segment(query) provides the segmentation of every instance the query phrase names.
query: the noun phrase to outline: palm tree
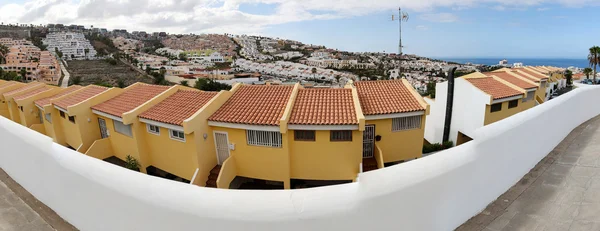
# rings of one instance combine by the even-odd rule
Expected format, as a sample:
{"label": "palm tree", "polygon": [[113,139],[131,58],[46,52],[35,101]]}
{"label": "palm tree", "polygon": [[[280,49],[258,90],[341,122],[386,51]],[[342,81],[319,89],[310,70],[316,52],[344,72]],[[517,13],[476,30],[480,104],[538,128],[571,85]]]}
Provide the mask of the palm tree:
{"label": "palm tree", "polygon": [[598,65],[600,64],[600,47],[598,46],[594,46],[589,49],[589,53],[588,58],[590,65],[590,67],[593,67],[593,84],[596,84],[596,80],[597,66]]}
{"label": "palm tree", "polygon": [[316,82],[316,77],[317,69],[313,67],[311,70],[311,73],[313,74],[313,78]]}
{"label": "palm tree", "polygon": [[591,75],[593,71],[592,69],[588,67],[589,68],[584,68],[583,72],[586,76],[586,79],[589,79],[590,75],[590,73]]}

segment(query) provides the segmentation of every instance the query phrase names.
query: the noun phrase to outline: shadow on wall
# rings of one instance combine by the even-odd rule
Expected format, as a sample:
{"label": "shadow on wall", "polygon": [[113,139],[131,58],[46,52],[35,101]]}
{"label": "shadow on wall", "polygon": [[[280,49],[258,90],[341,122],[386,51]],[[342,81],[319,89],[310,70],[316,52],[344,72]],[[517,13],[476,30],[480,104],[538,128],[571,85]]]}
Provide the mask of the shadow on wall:
{"label": "shadow on wall", "polygon": [[358,182],[327,187],[295,190],[253,191],[203,188],[144,175],[77,153],[52,142],[50,138],[0,117],[0,165],[8,174],[36,197],[73,225],[82,230],[196,230],[200,226],[225,230],[280,230],[282,226],[289,230],[387,230],[401,225],[403,230],[452,230],[479,212],[513,185],[560,142],[575,127],[600,113],[600,104],[590,104],[588,99],[600,98],[600,87],[591,86],[579,88],[551,101],[476,131],[477,139],[454,148],[400,165],[360,174]]}

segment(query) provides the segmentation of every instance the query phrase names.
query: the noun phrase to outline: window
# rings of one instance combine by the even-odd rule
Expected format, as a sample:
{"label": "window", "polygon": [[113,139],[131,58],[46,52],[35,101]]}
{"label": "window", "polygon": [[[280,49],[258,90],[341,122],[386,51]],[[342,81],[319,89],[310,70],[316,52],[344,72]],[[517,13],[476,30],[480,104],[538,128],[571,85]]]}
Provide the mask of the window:
{"label": "window", "polygon": [[534,91],[531,91],[527,92],[527,97],[522,100],[523,103],[533,100],[535,93]]}
{"label": "window", "polygon": [[160,128],[158,126],[147,124],[147,128],[148,132],[154,134],[159,135],[160,133]]}
{"label": "window", "polygon": [[258,146],[271,147],[275,147],[277,148],[282,147],[282,136],[280,132],[263,131],[251,130],[246,130],[247,140],[247,144],[249,145]]}
{"label": "window", "polygon": [[59,111],[61,117],[64,118],[65,118],[65,113],[63,111]]}
{"label": "window", "polygon": [[352,141],[352,131],[348,130],[344,130],[342,131],[331,131],[330,134],[330,141]]}
{"label": "window", "polygon": [[514,108],[518,106],[518,100],[512,100],[510,101],[509,101],[508,106],[509,110],[511,108]]}
{"label": "window", "polygon": [[45,114],[45,118],[47,122],[48,121],[50,123],[52,123],[52,120],[51,115],[52,114],[49,113]]}
{"label": "window", "polygon": [[20,106],[18,107],[21,112],[23,112],[23,106]]}
{"label": "window", "polygon": [[296,130],[294,132],[294,137],[296,141],[315,141],[315,131]]}
{"label": "window", "polygon": [[181,141],[185,141],[185,134],[181,131],[175,130],[171,130],[170,128],[170,137],[173,139]]}
{"label": "window", "polygon": [[75,116],[69,116],[68,118],[70,122],[75,123]]}
{"label": "window", "polygon": [[421,127],[421,120],[422,116],[418,115],[420,116],[411,116],[407,117],[393,118],[392,121],[392,131],[399,131],[406,130],[417,129]]}
{"label": "window", "polygon": [[490,112],[494,112],[501,111],[502,107],[502,103],[498,103],[496,104],[492,104],[490,108]]}
{"label": "window", "polygon": [[114,128],[116,132],[127,136],[132,137],[132,130],[131,125],[124,125],[121,121],[113,120],[114,126]]}

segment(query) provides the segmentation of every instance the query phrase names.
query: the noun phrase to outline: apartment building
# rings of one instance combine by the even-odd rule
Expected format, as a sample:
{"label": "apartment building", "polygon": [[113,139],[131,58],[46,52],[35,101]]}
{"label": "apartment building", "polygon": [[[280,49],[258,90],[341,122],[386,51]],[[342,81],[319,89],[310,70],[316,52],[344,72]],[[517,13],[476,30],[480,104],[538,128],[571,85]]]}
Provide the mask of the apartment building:
{"label": "apartment building", "polygon": [[70,32],[56,32],[50,33],[42,41],[44,45],[47,45],[47,51],[53,52],[57,49],[63,54],[62,58],[67,60],[78,59],[91,59],[95,58],[96,54],[94,48],[82,33]]}
{"label": "apartment building", "polygon": [[547,75],[543,74],[539,72],[535,69],[529,66],[521,68],[514,68],[511,70],[516,70],[516,73],[529,79],[535,82],[540,84],[539,87],[544,90],[544,95],[539,94],[538,96],[545,100],[544,102],[548,100],[557,88],[557,81],[553,80]]}
{"label": "apartment building", "polygon": [[9,52],[6,57],[6,64],[0,65],[0,68],[6,71],[10,71],[19,73],[24,68],[26,71],[25,81],[38,81],[51,84],[57,84],[57,83],[61,76],[61,70],[57,59],[49,51],[41,51],[38,47],[31,45],[14,45],[10,47]]}
{"label": "apartment building", "polygon": [[[43,96],[33,101],[34,105],[38,108],[39,114],[43,115],[44,120],[43,118],[42,122],[44,134],[49,137],[53,138],[54,142],[59,143],[56,137],[52,120],[52,112],[54,108],[52,104],[55,101],[82,89],[83,87],[76,85],[74,85],[67,88],[61,89],[60,92],[46,96]],[[41,128],[37,131],[43,130]]]}
{"label": "apartment building", "polygon": [[3,45],[8,47],[12,46],[21,45],[33,45],[32,42],[24,39],[16,40],[12,38],[0,38],[0,45]]}
{"label": "apartment building", "polygon": [[[532,81],[527,81],[508,73],[495,72],[484,74],[478,72],[455,79],[454,88],[454,97],[452,109],[452,116],[450,124],[449,139],[457,145],[470,141],[474,138],[474,132],[479,128],[496,122],[528,109],[536,105],[534,96],[537,90],[538,85]],[[444,125],[446,114],[448,92],[448,82],[436,84],[436,99],[425,99],[431,106],[431,113],[427,120],[427,126],[425,130],[425,137],[428,142],[433,143],[441,143],[443,138],[444,129]]]}

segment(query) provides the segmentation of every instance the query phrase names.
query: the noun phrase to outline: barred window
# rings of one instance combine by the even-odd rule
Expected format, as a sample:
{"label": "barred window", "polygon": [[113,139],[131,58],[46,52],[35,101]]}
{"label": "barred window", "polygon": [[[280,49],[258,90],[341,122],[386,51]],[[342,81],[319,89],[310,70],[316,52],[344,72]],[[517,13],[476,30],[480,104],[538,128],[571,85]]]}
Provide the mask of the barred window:
{"label": "barred window", "polygon": [[132,137],[132,130],[131,125],[124,125],[121,121],[113,120],[114,126],[115,131],[118,133],[122,134],[126,136]]}
{"label": "barred window", "polygon": [[417,116],[401,117],[392,119],[392,131],[401,131],[406,130],[417,129],[421,127],[421,120],[422,116],[419,115]]}
{"label": "barred window", "polygon": [[334,142],[337,141],[352,141],[352,131],[348,130],[340,130],[338,131],[331,131],[330,134],[330,141]]}
{"label": "barred window", "polygon": [[282,147],[282,136],[280,132],[263,131],[251,130],[246,130],[247,140],[247,144],[249,145],[258,146],[271,147],[275,147],[277,148]]}
{"label": "barred window", "polygon": [[315,131],[313,130],[295,130],[294,133],[294,137],[296,141],[315,141]]}

